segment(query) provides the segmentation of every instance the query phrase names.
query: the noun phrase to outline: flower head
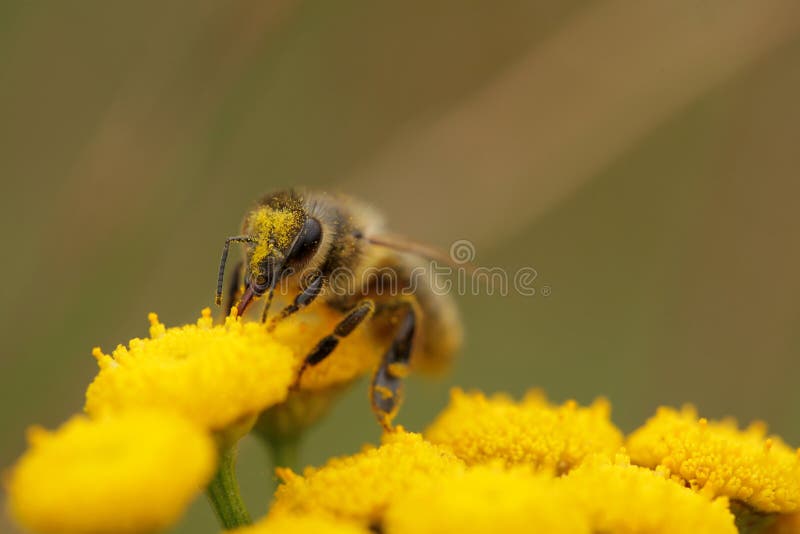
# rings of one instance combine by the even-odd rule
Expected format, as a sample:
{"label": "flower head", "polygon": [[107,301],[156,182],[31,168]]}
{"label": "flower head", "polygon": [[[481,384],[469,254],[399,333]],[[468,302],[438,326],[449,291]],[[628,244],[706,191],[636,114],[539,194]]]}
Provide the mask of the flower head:
{"label": "flower head", "polygon": [[592,453],[613,454],[622,444],[622,435],[610,420],[610,408],[607,400],[598,400],[588,407],[579,407],[573,400],[559,406],[552,405],[538,392],[529,392],[521,402],[515,402],[504,394],[486,398],[482,392],[466,393],[456,388],[451,394],[451,403],[427,430],[424,436],[432,442],[448,447],[469,465],[499,460],[508,465],[527,465],[539,469],[563,472],[580,463],[583,458]]}
{"label": "flower head", "polygon": [[535,532],[581,534],[590,532],[586,516],[574,507],[564,492],[559,491],[556,478],[519,468],[510,470],[495,466],[480,466],[441,476],[430,484],[412,487],[397,496],[387,511],[383,526],[388,534],[413,532],[421,534],[430,533],[455,532],[463,534],[494,532]]}
{"label": "flower head", "polygon": [[712,496],[726,496],[744,503],[762,512],[790,512],[800,509],[800,460],[797,452],[791,449],[778,437],[767,438],[764,424],[754,424],[742,432],[733,421],[711,422],[698,418],[695,408],[688,406],[680,411],[669,408],[660,408],[655,416],[629,437],[628,447],[632,460],[637,464],[653,468],[661,466],[669,471],[670,475],[693,488]]}
{"label": "flower head", "polygon": [[9,504],[13,516],[25,527],[41,533],[108,533],[149,532],[163,529],[175,522],[191,500],[211,477],[216,461],[214,444],[210,436],[190,422],[176,415],[131,411],[117,417],[93,421],[78,415],[53,433],[34,427],[29,433],[30,448],[13,468],[8,479]]}
{"label": "flower head", "polygon": [[464,464],[450,453],[423,440],[420,435],[405,432],[399,429],[395,432],[385,434],[381,447],[367,449],[352,456],[332,459],[323,468],[306,468],[302,477],[287,469],[278,469],[278,475],[285,482],[277,490],[271,513],[318,514],[359,521],[367,525],[379,522],[392,501],[409,490],[443,474],[459,472],[464,469]]}
{"label": "flower head", "polygon": [[665,473],[631,465],[629,459],[623,455],[617,455],[616,462],[612,463],[608,459],[596,457],[573,470],[561,480],[561,489],[572,499],[572,507],[585,513],[589,518],[592,532],[612,532],[622,534],[631,534],[645,532],[652,534],[683,532],[718,534],[737,534],[733,516],[728,509],[725,498],[713,501],[675,483],[667,478]]}
{"label": "flower head", "polygon": [[159,322],[156,314],[150,314],[150,338],[130,340],[129,347],[118,346],[110,356],[94,349],[101,370],[87,390],[85,411],[93,416],[144,407],[175,411],[208,429],[221,430],[248,416],[254,416],[265,408],[285,400],[294,377],[296,364],[293,351],[269,335],[260,323],[244,323],[230,316],[223,325],[213,326],[209,310],[205,309],[196,325],[168,328]]}

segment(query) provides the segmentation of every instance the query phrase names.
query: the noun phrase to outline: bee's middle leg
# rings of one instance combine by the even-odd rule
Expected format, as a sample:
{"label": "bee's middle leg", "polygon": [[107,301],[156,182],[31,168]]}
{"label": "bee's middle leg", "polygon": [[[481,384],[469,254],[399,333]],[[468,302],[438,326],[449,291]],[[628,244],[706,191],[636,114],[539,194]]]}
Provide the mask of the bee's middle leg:
{"label": "bee's middle leg", "polygon": [[303,374],[308,368],[317,365],[329,356],[338,345],[339,341],[347,336],[368,318],[371,316],[375,309],[375,303],[370,299],[364,299],[359,302],[335,327],[333,332],[321,339],[305,358],[299,370],[293,387],[298,387]]}

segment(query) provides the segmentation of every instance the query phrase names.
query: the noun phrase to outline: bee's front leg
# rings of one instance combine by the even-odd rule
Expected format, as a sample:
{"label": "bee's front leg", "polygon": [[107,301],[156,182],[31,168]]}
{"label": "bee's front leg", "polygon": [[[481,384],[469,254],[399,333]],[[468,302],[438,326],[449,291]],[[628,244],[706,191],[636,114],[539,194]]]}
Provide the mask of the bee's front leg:
{"label": "bee's front leg", "polygon": [[[301,292],[296,296],[293,302],[284,308],[275,316],[271,319],[267,327],[268,332],[274,330],[278,322],[296,313],[313,302],[322,291],[324,283],[324,277],[318,273],[309,279],[307,284],[303,288]],[[266,316],[262,316],[262,322],[266,320]]]}

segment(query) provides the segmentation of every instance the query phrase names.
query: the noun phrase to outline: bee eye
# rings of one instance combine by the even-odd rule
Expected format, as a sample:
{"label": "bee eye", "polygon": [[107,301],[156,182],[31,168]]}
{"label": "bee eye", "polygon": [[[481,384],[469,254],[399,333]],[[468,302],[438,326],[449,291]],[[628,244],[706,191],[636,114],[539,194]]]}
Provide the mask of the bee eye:
{"label": "bee eye", "polygon": [[310,216],[305,222],[296,241],[287,256],[287,261],[297,264],[307,262],[316,251],[322,238],[322,229],[319,221]]}

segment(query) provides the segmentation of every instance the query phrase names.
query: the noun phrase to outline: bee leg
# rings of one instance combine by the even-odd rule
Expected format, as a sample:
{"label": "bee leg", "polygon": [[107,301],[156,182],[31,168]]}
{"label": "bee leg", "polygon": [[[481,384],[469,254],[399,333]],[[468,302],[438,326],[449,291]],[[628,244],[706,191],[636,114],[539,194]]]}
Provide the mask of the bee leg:
{"label": "bee leg", "polygon": [[373,377],[370,389],[370,397],[372,409],[380,423],[386,431],[391,431],[391,421],[398,412],[402,399],[403,378],[408,375],[412,345],[416,324],[416,315],[413,307],[409,307],[395,333],[391,346],[385,354]]}
{"label": "bee leg", "polygon": [[339,341],[343,338],[347,337],[355,328],[361,324],[374,312],[375,306],[372,300],[364,299],[357,304],[335,327],[333,333],[326,336],[320,340],[314,348],[305,358],[298,372],[293,388],[298,388],[303,374],[308,368],[316,365],[329,356],[338,345]]}
{"label": "bee leg", "polygon": [[[316,274],[311,278],[303,289],[295,298],[292,304],[285,307],[275,316],[273,316],[266,330],[273,331],[278,322],[292,315],[312,303],[321,292],[324,284],[324,279],[321,274]],[[265,315],[262,319],[262,321],[266,320]]]}
{"label": "bee leg", "polygon": [[239,260],[234,267],[233,274],[229,283],[228,289],[225,295],[225,304],[223,308],[226,315],[229,315],[232,309],[241,295],[241,287],[240,285],[243,266],[243,261]]}

